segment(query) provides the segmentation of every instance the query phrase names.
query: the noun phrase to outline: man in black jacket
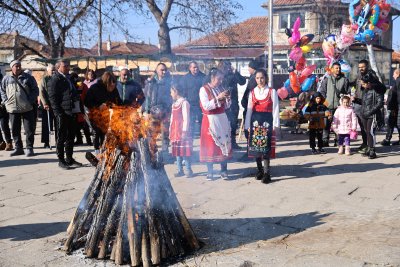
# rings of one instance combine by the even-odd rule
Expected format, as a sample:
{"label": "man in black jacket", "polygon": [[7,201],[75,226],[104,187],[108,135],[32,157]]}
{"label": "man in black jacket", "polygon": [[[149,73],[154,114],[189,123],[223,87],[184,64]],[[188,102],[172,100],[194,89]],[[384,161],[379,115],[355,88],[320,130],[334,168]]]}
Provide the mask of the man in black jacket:
{"label": "man in black jacket", "polygon": [[[246,86],[246,88],[241,101],[241,104],[244,110],[243,112],[243,116],[242,120],[244,120],[246,116],[249,94],[257,85],[257,83],[255,79],[255,74],[256,70],[260,68],[260,66],[259,62],[255,60],[251,60],[248,65],[248,69],[250,76]],[[245,131],[246,140],[248,137],[248,131]]]}
{"label": "man in black jacket", "polygon": [[59,167],[63,169],[71,169],[71,167],[80,167],[82,164],[73,159],[73,149],[76,126],[76,121],[75,116],[72,111],[74,103],[78,98],[76,90],[68,78],[70,68],[68,60],[59,60],[55,66],[57,70],[50,80],[50,86],[48,89],[50,104],[54,112],[56,118],[57,138],[56,142],[57,154],[59,161]]}
{"label": "man in black jacket", "polygon": [[224,79],[222,85],[225,89],[229,90],[231,99],[231,104],[230,108],[226,110],[227,115],[230,122],[231,129],[232,149],[238,149],[240,148],[236,142],[236,131],[238,127],[239,102],[238,99],[238,88],[237,84],[241,85],[245,85],[247,79],[241,75],[238,71],[233,69],[230,61],[224,60],[218,63],[218,67],[224,74]]}
{"label": "man in black jacket", "polygon": [[[189,72],[183,77],[182,84],[184,92],[184,96],[190,104],[190,119],[191,131],[194,135],[195,124],[201,124],[202,118],[202,112],[200,107],[200,103],[199,94],[200,89],[203,85],[205,77],[205,74],[200,71],[197,62],[191,61],[189,64]],[[200,134],[200,127],[198,127],[199,132],[195,134]]]}

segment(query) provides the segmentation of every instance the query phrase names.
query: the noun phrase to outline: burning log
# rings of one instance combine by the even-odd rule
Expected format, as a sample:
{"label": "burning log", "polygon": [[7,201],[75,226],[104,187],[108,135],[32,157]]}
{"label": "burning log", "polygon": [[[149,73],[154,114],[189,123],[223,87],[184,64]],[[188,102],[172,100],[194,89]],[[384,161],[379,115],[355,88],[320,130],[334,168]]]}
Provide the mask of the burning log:
{"label": "burning log", "polygon": [[131,266],[146,266],[157,265],[170,258],[178,257],[191,252],[199,248],[199,244],[193,231],[178,201],[162,164],[155,162],[154,152],[150,151],[148,139],[138,136],[134,141],[126,142],[126,138],[111,127],[104,142],[102,156],[99,160],[94,177],[83,197],[68,228],[68,237],[63,247],[68,253],[84,246],[87,257],[96,257],[100,259],[109,258],[119,264],[130,262]]}

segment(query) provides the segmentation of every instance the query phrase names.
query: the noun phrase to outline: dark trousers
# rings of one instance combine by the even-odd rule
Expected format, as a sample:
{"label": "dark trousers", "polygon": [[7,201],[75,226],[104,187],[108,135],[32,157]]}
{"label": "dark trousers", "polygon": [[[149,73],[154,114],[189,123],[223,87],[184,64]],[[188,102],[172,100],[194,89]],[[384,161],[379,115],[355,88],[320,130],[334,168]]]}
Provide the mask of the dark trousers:
{"label": "dark trousers", "polygon": [[48,117],[51,117],[50,118],[50,130],[53,131],[54,129],[55,119],[53,111],[51,110],[48,111],[43,109],[42,112],[42,125],[41,142],[44,143],[49,143],[50,140],[49,135],[50,135],[49,128],[49,121]]}
{"label": "dark trousers", "polygon": [[389,110],[388,125],[386,137],[386,140],[390,141],[392,137],[394,130],[394,128],[398,128],[397,129],[399,136],[399,141],[400,139],[400,125],[397,125],[397,120],[398,112],[394,110],[390,111]]}
{"label": "dark trousers", "polygon": [[83,122],[77,122],[76,133],[76,142],[80,143],[84,142],[82,141],[82,137],[81,130],[83,130],[87,143],[90,144],[91,142],[91,135],[90,130],[88,125],[85,121]]}
{"label": "dark trousers", "polygon": [[325,127],[323,131],[323,135],[322,137],[325,142],[329,142],[330,137],[330,133],[331,125],[333,120],[333,116],[336,110],[337,109],[332,109],[334,110],[329,110],[330,114],[331,112],[331,117],[330,119],[326,118],[325,123]]}
{"label": "dark trousers", "polygon": [[362,124],[366,133],[367,137],[367,144],[369,148],[373,148],[375,145],[375,129],[372,129],[373,118],[367,119],[362,118]]}
{"label": "dark trousers", "polygon": [[[1,127],[0,136],[0,140],[1,142],[5,140],[7,144],[12,142],[11,133],[9,125],[9,114],[7,113],[5,113],[3,117],[0,118],[0,129]],[[2,131],[4,135],[4,139],[3,140],[3,135],[1,134],[1,130]]]}
{"label": "dark trousers", "polygon": [[10,118],[12,135],[15,143],[15,148],[18,149],[22,149],[23,147],[21,135],[21,129],[22,121],[23,121],[26,138],[26,148],[33,148],[34,142],[34,126],[35,120],[33,111],[27,111],[29,112],[19,113],[10,113],[9,116]]}
{"label": "dark trousers", "polygon": [[65,115],[65,114],[61,116],[56,116],[56,122],[57,142],[56,140],[57,155],[59,160],[64,160],[64,154],[67,160],[73,159],[72,158],[75,133],[76,124],[75,115]]}
{"label": "dark trousers", "polygon": [[323,129],[309,129],[309,138],[310,148],[315,148],[316,146],[315,138],[316,139],[317,137],[318,143],[318,148],[322,148],[323,146],[323,137],[322,139],[323,133]]}
{"label": "dark trousers", "polygon": [[231,129],[231,135],[232,143],[236,143],[236,133],[238,126],[238,120],[239,108],[232,107],[226,111],[228,119],[230,123]]}
{"label": "dark trousers", "polygon": [[104,141],[105,137],[105,134],[101,129],[94,125],[93,121],[92,123],[92,125],[94,132],[94,138],[93,142],[94,148],[95,150],[99,150]]}
{"label": "dark trousers", "polygon": [[363,119],[359,116],[357,116],[357,119],[360,126],[362,139],[362,145],[366,146],[367,144],[367,134],[363,125]]}
{"label": "dark trousers", "polygon": [[192,108],[192,104],[190,107],[191,108],[190,113],[190,131],[193,135],[194,136],[199,136],[201,132],[201,128],[202,116],[201,110]]}

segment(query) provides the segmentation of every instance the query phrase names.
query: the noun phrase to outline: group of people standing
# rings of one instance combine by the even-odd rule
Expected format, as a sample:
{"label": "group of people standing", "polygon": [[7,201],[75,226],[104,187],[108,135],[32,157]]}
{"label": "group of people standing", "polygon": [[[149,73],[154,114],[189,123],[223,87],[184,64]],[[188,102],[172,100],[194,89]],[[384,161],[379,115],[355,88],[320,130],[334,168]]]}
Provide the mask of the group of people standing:
{"label": "group of people standing", "polygon": [[[189,73],[179,78],[171,76],[165,63],[159,63],[151,77],[147,79],[143,90],[139,82],[134,81],[128,69],[121,69],[119,79],[110,71],[105,71],[99,79],[93,70],[88,70],[82,83],[76,73],[70,74],[69,61],[59,60],[55,66],[49,65],[46,74],[38,87],[34,78],[28,74],[23,72],[19,61],[11,61],[11,74],[4,77],[1,84],[1,126],[5,139],[0,145],[1,149],[12,150],[10,130],[7,131],[9,116],[15,148],[11,156],[21,155],[34,156],[33,147],[37,105],[37,97],[47,116],[42,116],[42,142],[49,147],[49,132],[54,120],[57,154],[60,168],[67,169],[83,165],[73,158],[74,139],[77,138],[77,145],[82,143],[81,129],[85,134],[87,143],[94,146],[95,154],[99,154],[105,135],[103,124],[94,119],[95,110],[105,110],[115,105],[137,108],[144,118],[150,121],[149,133],[154,136],[161,135],[161,152],[168,153],[170,145],[172,154],[176,159],[177,168],[176,177],[194,175],[191,166],[191,157],[193,153],[193,139],[198,130],[200,137],[200,161],[207,165],[207,180],[214,180],[213,163],[221,164],[220,178],[228,179],[228,161],[232,156],[232,149],[239,148],[236,142],[239,108],[238,85],[248,84],[240,102],[244,109],[243,118],[248,151],[247,156],[255,159],[257,167],[256,179],[266,183],[271,182],[270,159],[274,158],[277,133],[280,129],[279,108],[279,99],[276,91],[267,86],[268,78],[266,71],[260,68],[258,62],[253,60],[249,64],[249,81],[233,68],[230,62],[223,60],[206,75],[200,71],[196,61],[189,62]],[[313,154],[325,154],[324,147],[329,146],[329,137],[334,132],[339,154],[350,155],[350,140],[360,124],[362,143],[358,150],[371,159],[376,157],[374,129],[384,100],[385,88],[376,75],[369,67],[368,61],[363,60],[358,63],[359,74],[356,80],[352,83],[342,74],[339,63],[333,63],[330,75],[323,80],[318,92],[314,93],[304,110],[304,117],[309,120],[310,146]],[[389,93],[389,130],[383,145],[390,143],[394,127],[399,127],[398,109],[400,101],[397,91],[400,84],[399,69],[394,74],[396,84]],[[26,136],[26,149],[24,152],[21,137],[21,124],[23,120]],[[155,138],[151,144],[156,149]]]}
{"label": "group of people standing", "polygon": [[[329,146],[329,138],[332,132],[335,134],[335,146],[338,145],[338,154],[342,154],[351,155],[350,146],[350,140],[355,138],[357,131],[357,123],[360,127],[361,131],[362,143],[358,150],[362,155],[372,159],[376,158],[375,145],[375,132],[379,125],[384,123],[384,116],[382,113],[386,88],[380,81],[375,72],[371,69],[367,60],[361,60],[358,64],[359,73],[355,80],[351,82],[341,73],[340,63],[333,63],[331,70],[332,73],[322,81],[319,92],[315,93],[311,98],[304,111],[305,118],[309,120],[310,138],[310,145],[313,154],[322,153],[326,153],[323,147]],[[398,110],[399,106],[397,97],[397,91],[399,84],[399,70],[395,70],[393,77],[396,83],[389,91],[388,108],[390,112],[389,116],[388,131],[387,138],[381,143],[384,145],[390,144],[390,140],[392,136],[393,129],[398,123]],[[315,137],[318,141],[318,150],[316,150]]]}

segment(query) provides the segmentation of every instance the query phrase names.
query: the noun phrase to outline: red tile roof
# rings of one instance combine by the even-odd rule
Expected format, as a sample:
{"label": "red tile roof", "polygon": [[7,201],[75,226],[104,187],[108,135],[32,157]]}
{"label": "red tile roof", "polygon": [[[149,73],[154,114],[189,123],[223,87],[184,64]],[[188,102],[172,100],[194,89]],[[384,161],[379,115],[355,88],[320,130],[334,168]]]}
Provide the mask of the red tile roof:
{"label": "red tile roof", "polygon": [[[314,4],[317,2],[325,3],[329,3],[332,4],[332,2],[337,2],[341,3],[343,2],[340,0],[274,0],[273,2],[274,6],[286,6],[299,5],[310,4]],[[264,6],[268,6],[268,2],[267,2],[262,5]],[[347,5],[347,3],[343,3],[345,5]]]}
{"label": "red tile roof", "polygon": [[[151,54],[155,53],[159,51],[158,47],[154,45],[142,43],[126,42],[111,42],[111,49],[109,52],[107,49],[107,42],[103,42],[102,45],[102,49],[103,55],[108,55],[129,54],[135,54],[140,55]],[[91,48],[92,52],[97,53],[97,44]]]}
{"label": "red tile roof", "polygon": [[396,63],[400,63],[400,51],[394,51],[392,54],[392,62]]}
{"label": "red tile roof", "polygon": [[267,31],[268,21],[267,17],[253,17],[242,22],[231,26],[226,29],[193,41],[184,45],[188,47],[207,46],[231,46],[254,45],[262,45],[266,43],[268,39],[267,36]]}

